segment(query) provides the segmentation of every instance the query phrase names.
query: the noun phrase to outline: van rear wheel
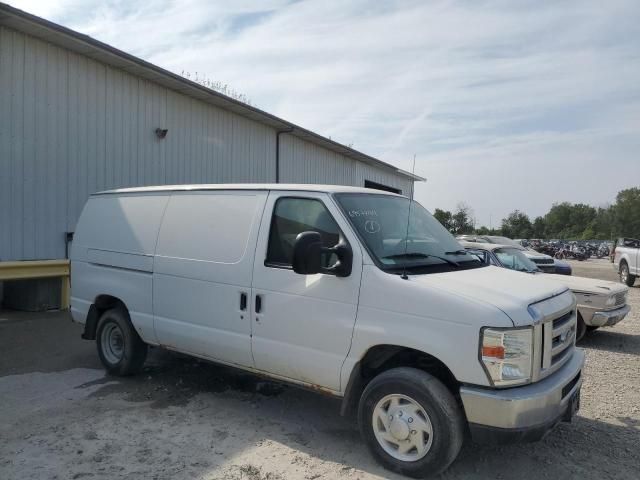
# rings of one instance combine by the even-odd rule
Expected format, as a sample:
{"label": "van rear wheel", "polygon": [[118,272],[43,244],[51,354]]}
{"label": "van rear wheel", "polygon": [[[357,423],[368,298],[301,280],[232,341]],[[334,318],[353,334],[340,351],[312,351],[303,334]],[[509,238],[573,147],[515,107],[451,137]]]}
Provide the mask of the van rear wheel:
{"label": "van rear wheel", "polygon": [[382,465],[392,471],[416,478],[423,478],[429,475],[435,475],[445,470],[456,458],[462,445],[464,436],[464,417],[454,397],[438,379],[423,371],[414,368],[402,367],[389,370],[375,377],[366,387],[360,400],[358,418],[361,433],[371,452]]}
{"label": "van rear wheel", "polygon": [[137,373],[141,370],[147,355],[147,345],[142,341],[130,322],[128,313],[121,308],[114,308],[104,312],[101,316],[98,325],[96,335],[97,350],[101,361],[108,372],[115,375],[125,376]]}

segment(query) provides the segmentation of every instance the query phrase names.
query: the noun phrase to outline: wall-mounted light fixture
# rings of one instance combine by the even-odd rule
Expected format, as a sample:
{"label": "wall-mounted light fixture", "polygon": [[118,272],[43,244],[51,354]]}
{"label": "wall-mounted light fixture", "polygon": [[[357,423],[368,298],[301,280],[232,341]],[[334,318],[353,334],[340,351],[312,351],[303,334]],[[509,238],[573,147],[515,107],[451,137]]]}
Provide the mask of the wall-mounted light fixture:
{"label": "wall-mounted light fixture", "polygon": [[164,139],[166,136],[168,132],[168,129],[166,129],[156,128],[155,131],[156,136],[160,139]]}

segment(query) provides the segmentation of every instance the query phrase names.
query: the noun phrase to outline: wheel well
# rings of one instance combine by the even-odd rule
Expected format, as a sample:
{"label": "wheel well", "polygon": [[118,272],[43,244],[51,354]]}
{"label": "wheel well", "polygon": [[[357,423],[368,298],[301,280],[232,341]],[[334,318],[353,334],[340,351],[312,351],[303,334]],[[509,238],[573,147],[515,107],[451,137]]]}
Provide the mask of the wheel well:
{"label": "wheel well", "polygon": [[102,294],[104,295],[99,295],[95,298],[94,303],[99,310],[103,311],[120,306],[126,308],[124,302],[118,298],[107,294]]}
{"label": "wheel well", "polygon": [[627,263],[625,259],[622,259],[620,262],[619,267],[619,269],[620,271],[623,265],[627,265]]}
{"label": "wheel well", "polygon": [[96,336],[97,324],[103,312],[112,308],[121,307],[126,311],[127,309],[123,301],[116,297],[104,294],[102,295],[98,295],[95,299],[89,310],[85,324],[85,329],[82,338],[90,340],[94,340]]}
{"label": "wheel well", "polygon": [[353,413],[358,404],[361,393],[369,382],[380,373],[396,367],[413,367],[424,371],[436,377],[450,390],[454,397],[459,398],[459,383],[453,374],[445,364],[434,356],[418,350],[394,345],[379,345],[369,349],[354,369],[346,389],[341,410],[342,415]]}

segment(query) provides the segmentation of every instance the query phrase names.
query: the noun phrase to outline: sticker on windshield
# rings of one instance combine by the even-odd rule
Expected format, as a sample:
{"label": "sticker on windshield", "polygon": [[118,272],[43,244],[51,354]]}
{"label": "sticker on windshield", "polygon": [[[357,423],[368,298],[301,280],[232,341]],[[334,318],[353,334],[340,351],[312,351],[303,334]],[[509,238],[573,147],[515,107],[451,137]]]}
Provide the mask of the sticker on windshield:
{"label": "sticker on windshield", "polygon": [[367,220],[364,225],[364,228],[367,233],[374,234],[379,232],[381,228],[379,223],[377,221],[373,220]]}
{"label": "sticker on windshield", "polygon": [[368,209],[370,210],[350,210],[348,213],[349,216],[353,218],[358,217],[378,216],[377,211],[372,209]]}

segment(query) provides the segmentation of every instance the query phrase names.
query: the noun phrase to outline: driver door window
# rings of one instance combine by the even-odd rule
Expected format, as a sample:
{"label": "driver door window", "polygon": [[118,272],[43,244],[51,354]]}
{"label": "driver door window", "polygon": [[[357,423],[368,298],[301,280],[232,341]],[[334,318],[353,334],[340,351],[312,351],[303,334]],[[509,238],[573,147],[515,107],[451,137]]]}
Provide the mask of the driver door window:
{"label": "driver door window", "polygon": [[[291,268],[293,255],[293,248],[297,235],[306,231],[314,231],[320,233],[324,247],[332,247],[339,243],[341,237],[339,227],[323,203],[317,199],[284,197],[279,199],[276,203],[272,217],[265,266],[285,268]],[[336,254],[325,254],[323,258],[323,267],[330,267],[337,262]]]}

